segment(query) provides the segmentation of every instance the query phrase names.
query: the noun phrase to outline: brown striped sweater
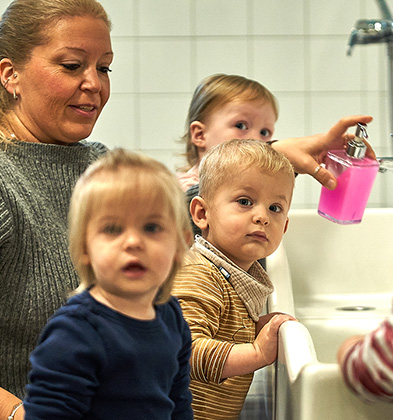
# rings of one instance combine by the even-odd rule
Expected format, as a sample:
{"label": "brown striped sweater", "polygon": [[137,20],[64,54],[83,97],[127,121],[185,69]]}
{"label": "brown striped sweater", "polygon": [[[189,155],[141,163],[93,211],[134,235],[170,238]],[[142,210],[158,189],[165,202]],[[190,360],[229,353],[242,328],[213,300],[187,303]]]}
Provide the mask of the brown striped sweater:
{"label": "brown striped sweater", "polygon": [[206,246],[215,253],[214,263],[205,256],[196,251],[195,245],[186,257],[183,267],[177,274],[173,293],[178,297],[183,310],[183,314],[189,325],[191,330],[193,342],[191,361],[191,388],[193,396],[193,407],[195,420],[237,420],[253,377],[252,374],[237,376],[221,381],[221,375],[227,357],[234,344],[247,343],[253,342],[255,338],[255,323],[248,312],[244,303],[231,283],[231,277],[243,278],[245,284],[256,282],[259,293],[259,303],[264,304],[267,296],[273,289],[270,281],[259,263],[255,263],[251,270],[256,278],[233,264],[207,242],[199,237],[199,244]]}

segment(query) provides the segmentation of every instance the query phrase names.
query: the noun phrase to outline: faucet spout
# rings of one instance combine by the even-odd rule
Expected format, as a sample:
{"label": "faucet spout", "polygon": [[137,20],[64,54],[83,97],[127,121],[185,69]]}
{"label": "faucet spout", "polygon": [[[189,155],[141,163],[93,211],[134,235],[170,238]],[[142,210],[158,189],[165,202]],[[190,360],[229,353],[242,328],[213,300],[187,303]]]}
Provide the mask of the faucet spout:
{"label": "faucet spout", "polygon": [[351,31],[347,44],[347,48],[346,53],[347,56],[351,56],[353,47],[357,44],[358,31],[354,26]]}
{"label": "faucet spout", "polygon": [[347,45],[347,55],[351,55],[352,50],[355,44],[364,44],[377,43],[388,42],[393,40],[393,20],[389,19],[378,20],[370,19],[361,19],[356,21],[355,25],[352,29],[350,35]]}

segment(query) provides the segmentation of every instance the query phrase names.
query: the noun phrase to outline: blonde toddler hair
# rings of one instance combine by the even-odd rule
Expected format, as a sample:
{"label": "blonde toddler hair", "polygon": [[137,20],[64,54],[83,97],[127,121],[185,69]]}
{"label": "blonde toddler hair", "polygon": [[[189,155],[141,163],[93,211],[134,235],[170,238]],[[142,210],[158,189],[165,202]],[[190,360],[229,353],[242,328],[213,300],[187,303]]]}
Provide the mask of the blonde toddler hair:
{"label": "blonde toddler hair", "polygon": [[119,205],[132,212],[132,206],[141,202],[147,207],[158,204],[169,213],[174,232],[174,239],[177,243],[177,248],[180,258],[174,262],[171,272],[157,296],[155,303],[164,303],[169,299],[175,274],[181,263],[182,257],[189,246],[189,242],[192,237],[185,197],[176,179],[166,166],[149,157],[119,148],[108,152],[89,167],[77,182],[72,195],[69,214],[69,243],[71,257],[80,278],[80,285],[76,292],[80,292],[94,284],[95,278],[91,265],[85,265],[83,257],[86,249],[86,234],[89,218],[101,205],[106,198],[115,199]]}
{"label": "blonde toddler hair", "polygon": [[258,140],[252,139],[234,139],[215,146],[203,157],[199,169],[199,195],[206,200],[211,199],[220,186],[229,182],[232,177],[253,166],[270,175],[274,175],[280,172],[287,174],[294,184],[295,176],[293,167],[289,160],[281,153],[275,150],[269,145]]}

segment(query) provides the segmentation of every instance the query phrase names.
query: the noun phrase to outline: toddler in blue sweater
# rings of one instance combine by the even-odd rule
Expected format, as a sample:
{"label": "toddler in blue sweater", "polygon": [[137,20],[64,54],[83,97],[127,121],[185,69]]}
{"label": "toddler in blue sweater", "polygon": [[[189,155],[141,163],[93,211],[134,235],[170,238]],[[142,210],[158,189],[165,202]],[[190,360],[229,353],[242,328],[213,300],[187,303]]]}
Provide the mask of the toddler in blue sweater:
{"label": "toddler in blue sweater", "polygon": [[191,336],[177,300],[171,294],[173,278],[191,238],[188,216],[183,194],[175,178],[165,166],[150,158],[118,149],[108,153],[89,167],[77,183],[72,196],[69,215],[70,254],[81,280],[80,286],[66,304],[49,320],[30,359],[32,364],[25,402],[26,420],[65,419],[123,420],[136,419],[163,420],[188,420],[193,418],[189,385],[189,360],[191,349]]}

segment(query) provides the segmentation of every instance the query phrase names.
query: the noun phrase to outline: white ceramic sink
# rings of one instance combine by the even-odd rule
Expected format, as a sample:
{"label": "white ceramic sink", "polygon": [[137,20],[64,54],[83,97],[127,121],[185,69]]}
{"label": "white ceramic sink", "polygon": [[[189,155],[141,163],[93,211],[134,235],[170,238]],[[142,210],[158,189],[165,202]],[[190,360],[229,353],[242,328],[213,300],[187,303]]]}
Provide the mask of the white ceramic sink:
{"label": "white ceramic sink", "polygon": [[279,311],[294,314],[300,322],[287,322],[279,331],[279,356],[276,365],[276,383],[274,399],[274,420],[393,420],[393,405],[384,403],[369,404],[362,401],[347,389],[342,379],[336,360],[336,352],[341,342],[350,335],[367,332],[376,327],[391,312],[393,292],[393,209],[367,209],[361,224],[348,226],[337,225],[319,216],[315,210],[294,210],[290,212],[290,223],[282,245],[267,261],[267,270],[276,290],[269,299],[269,311]]}

